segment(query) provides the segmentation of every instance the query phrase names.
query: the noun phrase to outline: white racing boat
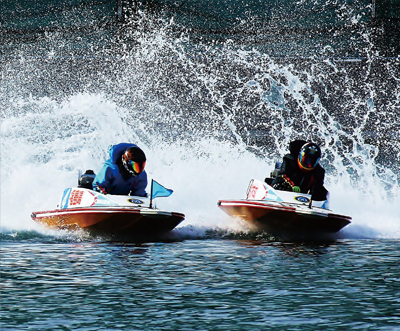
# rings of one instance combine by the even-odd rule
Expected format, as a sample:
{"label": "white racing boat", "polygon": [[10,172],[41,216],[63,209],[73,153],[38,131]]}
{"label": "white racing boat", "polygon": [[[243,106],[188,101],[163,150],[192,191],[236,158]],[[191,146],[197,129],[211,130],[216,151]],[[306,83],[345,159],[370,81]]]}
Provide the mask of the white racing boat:
{"label": "white racing boat", "polygon": [[149,198],[129,196],[111,195],[105,195],[89,189],[83,188],[68,188],[64,192],[57,208],[53,210],[33,212],[31,216],[33,220],[47,227],[55,229],[80,229],[111,234],[136,235],[151,235],[158,234],[170,231],[183,221],[186,216],[182,213],[166,211],[151,207],[151,202]]}
{"label": "white racing boat", "polygon": [[237,217],[250,223],[258,229],[273,233],[336,233],[351,222],[351,217],[334,213],[328,209],[328,200],[322,201],[312,201],[311,196],[307,194],[276,190],[266,183],[254,179],[250,182],[245,199],[239,200],[219,200],[218,205],[224,212],[233,217]]}

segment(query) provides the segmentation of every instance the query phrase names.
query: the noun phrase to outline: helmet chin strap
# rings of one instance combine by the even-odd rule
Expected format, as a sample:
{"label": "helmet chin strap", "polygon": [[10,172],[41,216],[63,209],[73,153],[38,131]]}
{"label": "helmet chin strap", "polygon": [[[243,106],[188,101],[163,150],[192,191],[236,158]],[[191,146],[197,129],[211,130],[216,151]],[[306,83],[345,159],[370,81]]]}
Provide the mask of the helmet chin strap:
{"label": "helmet chin strap", "polygon": [[128,173],[129,172],[131,176],[136,177],[137,177],[137,174],[133,171],[128,169]]}

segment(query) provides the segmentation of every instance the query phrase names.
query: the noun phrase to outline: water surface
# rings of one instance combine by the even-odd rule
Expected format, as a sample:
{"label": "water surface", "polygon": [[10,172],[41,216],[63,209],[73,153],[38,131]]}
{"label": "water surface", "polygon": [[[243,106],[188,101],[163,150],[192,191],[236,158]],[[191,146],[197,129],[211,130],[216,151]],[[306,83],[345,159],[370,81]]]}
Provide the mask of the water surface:
{"label": "water surface", "polygon": [[223,240],[203,239],[139,244],[111,242],[31,243],[2,242],[2,330],[152,330],[156,329],[175,330],[351,330],[400,330],[400,274],[398,240],[341,240],[329,243],[297,243],[249,240]]}

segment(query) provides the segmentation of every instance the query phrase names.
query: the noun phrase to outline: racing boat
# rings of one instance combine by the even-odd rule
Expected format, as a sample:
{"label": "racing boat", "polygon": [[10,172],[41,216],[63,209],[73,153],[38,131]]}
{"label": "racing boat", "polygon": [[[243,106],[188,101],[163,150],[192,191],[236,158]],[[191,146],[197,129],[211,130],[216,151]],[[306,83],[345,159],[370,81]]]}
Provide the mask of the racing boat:
{"label": "racing boat", "polygon": [[239,218],[247,222],[259,230],[264,230],[273,234],[291,234],[332,233],[336,233],[351,222],[351,217],[334,213],[328,208],[328,200],[322,201],[312,201],[311,196],[307,194],[276,190],[266,183],[254,179],[250,181],[245,200],[218,200],[218,206],[230,216]]}
{"label": "racing boat", "polygon": [[65,229],[69,230],[84,229],[90,232],[123,235],[155,235],[167,232],[172,230],[184,220],[185,215],[181,213],[165,211],[152,207],[152,202],[149,198],[129,196],[113,195],[104,195],[90,189],[78,187],[65,189],[59,204],[55,210],[33,212],[31,216],[33,220],[49,228],[56,229]]}

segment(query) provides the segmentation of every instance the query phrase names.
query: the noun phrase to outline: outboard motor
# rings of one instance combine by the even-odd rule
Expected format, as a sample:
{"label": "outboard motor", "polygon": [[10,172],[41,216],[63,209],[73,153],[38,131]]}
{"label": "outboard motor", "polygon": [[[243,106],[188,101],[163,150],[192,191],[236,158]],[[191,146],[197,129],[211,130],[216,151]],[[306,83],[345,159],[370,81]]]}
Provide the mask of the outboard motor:
{"label": "outboard motor", "polygon": [[86,170],[84,174],[79,178],[78,183],[78,187],[81,188],[86,188],[91,190],[93,189],[92,184],[96,175],[95,174],[93,170]]}

